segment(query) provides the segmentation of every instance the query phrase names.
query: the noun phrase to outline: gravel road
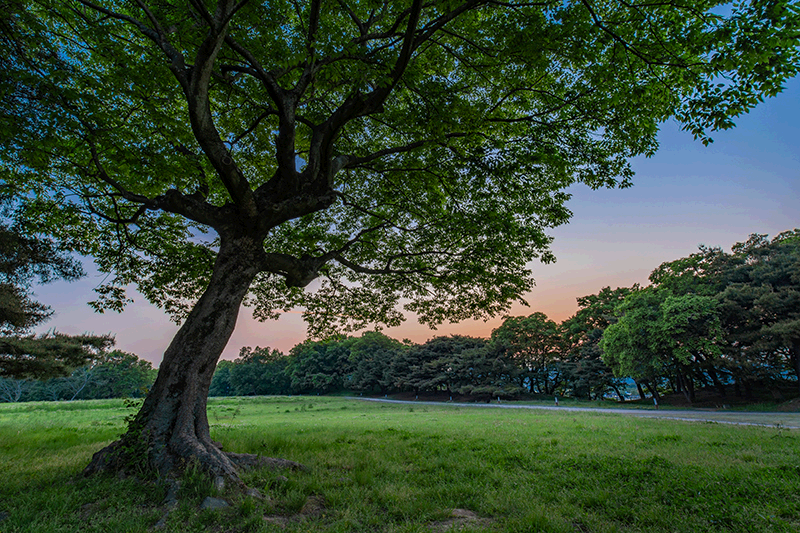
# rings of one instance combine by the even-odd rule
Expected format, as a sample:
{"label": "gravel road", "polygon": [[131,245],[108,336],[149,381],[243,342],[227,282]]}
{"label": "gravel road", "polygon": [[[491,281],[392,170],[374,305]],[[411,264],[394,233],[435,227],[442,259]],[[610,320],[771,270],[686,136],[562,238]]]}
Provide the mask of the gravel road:
{"label": "gravel road", "polygon": [[774,427],[800,429],[800,413],[734,411],[722,410],[684,410],[604,408],[532,405],[493,403],[466,403],[394,400],[377,398],[353,397],[349,399],[396,404],[425,405],[444,407],[451,406],[474,408],[513,409],[529,409],[580,412],[605,413],[621,415],[698,422],[712,422],[736,425]]}

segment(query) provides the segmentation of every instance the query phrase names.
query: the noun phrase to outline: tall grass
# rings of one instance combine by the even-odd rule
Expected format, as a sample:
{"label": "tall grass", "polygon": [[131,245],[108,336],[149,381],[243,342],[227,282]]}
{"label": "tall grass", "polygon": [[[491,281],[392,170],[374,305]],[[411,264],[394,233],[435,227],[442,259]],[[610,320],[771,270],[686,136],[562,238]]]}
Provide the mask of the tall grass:
{"label": "tall grass", "polygon": [[[188,472],[179,507],[168,517],[166,531],[429,532],[457,528],[461,531],[584,533],[633,532],[800,531],[800,433],[792,430],[631,418],[612,414],[477,409],[453,407],[382,405],[331,398],[265,398],[212,399],[208,405],[213,436],[228,450],[296,460],[310,467],[308,472],[250,471],[243,478],[269,497],[263,501],[227,493],[231,507],[216,511],[198,511],[201,498],[214,493],[209,480]],[[0,406],[0,511],[8,516],[0,522],[0,533],[23,531],[146,531],[162,517],[165,489],[156,483],[110,477],[85,479],[78,475],[92,453],[121,432],[127,412],[121,401]],[[470,519],[452,518],[455,509],[470,511]]]}

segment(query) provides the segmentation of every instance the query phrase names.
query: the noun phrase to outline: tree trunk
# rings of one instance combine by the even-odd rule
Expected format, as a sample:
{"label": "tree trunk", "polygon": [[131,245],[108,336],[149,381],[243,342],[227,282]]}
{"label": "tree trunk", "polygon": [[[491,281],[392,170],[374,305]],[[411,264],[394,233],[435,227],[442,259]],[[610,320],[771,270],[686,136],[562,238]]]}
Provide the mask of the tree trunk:
{"label": "tree trunk", "polygon": [[719,378],[719,377],[714,366],[709,364],[707,371],[712,380],[714,385],[721,397],[726,397],[726,391],[724,386]]}
{"label": "tree trunk", "polygon": [[751,385],[750,380],[748,377],[744,377],[742,381],[745,391],[745,398],[749,400],[753,398],[752,386]]}
{"label": "tree trunk", "polygon": [[688,403],[692,404],[695,399],[695,390],[693,378],[691,374],[693,369],[681,366],[680,365],[678,372],[678,377],[683,387],[683,393]]}
{"label": "tree trunk", "polygon": [[611,386],[612,388],[618,396],[620,402],[625,402],[625,398],[616,385],[612,383]]}
{"label": "tree trunk", "polygon": [[650,390],[652,397],[657,401],[655,402],[660,402],[660,396],[658,392],[657,387],[654,382],[648,382],[650,381],[646,382],[645,381],[645,386]]}
{"label": "tree trunk", "polygon": [[700,385],[700,388],[708,388],[709,384],[708,380],[705,374],[700,367],[695,365],[690,372],[694,375]]}
{"label": "tree trunk", "polygon": [[800,339],[794,339],[792,343],[792,347],[793,355],[792,359],[793,361],[794,370],[798,379],[798,387],[800,387]]}
{"label": "tree trunk", "polygon": [[208,472],[238,481],[237,463],[245,463],[253,459],[237,454],[226,454],[211,440],[207,415],[207,396],[216,364],[234,329],[241,303],[261,264],[262,247],[258,242],[248,238],[223,239],[209,285],[166,350],[155,382],[138,413],[121,439],[95,454],[84,472],[88,474],[108,469],[125,470],[132,465],[146,465],[164,475],[194,461]]}
{"label": "tree trunk", "polygon": [[691,373],[687,373],[685,377],[685,384],[688,389],[689,393],[688,399],[689,403],[694,403],[695,399],[696,399],[694,382]]}
{"label": "tree trunk", "polygon": [[634,381],[635,385],[636,385],[640,400],[644,400],[646,397],[644,390],[643,390],[641,385],[638,381]]}

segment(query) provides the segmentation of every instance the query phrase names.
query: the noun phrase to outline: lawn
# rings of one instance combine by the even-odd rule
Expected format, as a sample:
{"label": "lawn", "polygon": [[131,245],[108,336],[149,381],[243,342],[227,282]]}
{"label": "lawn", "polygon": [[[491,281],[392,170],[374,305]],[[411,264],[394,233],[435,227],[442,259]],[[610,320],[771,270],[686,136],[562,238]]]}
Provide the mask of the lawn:
{"label": "lawn", "polygon": [[[258,532],[436,532],[440,531],[543,532],[795,532],[800,530],[800,431],[637,418],[612,414],[376,404],[329,397],[212,398],[208,407],[213,436],[229,451],[256,453],[298,461],[310,468],[306,472],[257,470],[246,473],[244,479],[267,496],[265,501],[215,490],[210,481],[191,469],[183,476],[179,507],[168,516],[165,531]],[[83,478],[79,474],[93,453],[120,433],[131,410],[120,401],[0,404],[0,532],[147,532],[164,516],[165,485],[155,481],[113,477]],[[199,505],[209,494],[225,498],[232,506],[218,510],[198,510]]]}

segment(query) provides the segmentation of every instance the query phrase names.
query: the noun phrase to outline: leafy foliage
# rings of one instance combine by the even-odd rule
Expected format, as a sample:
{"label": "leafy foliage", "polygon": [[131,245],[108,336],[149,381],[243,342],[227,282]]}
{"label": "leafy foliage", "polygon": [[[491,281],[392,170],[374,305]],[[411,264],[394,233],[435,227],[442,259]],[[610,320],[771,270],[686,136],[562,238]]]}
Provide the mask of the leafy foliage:
{"label": "leafy foliage", "polygon": [[[0,224],[0,378],[43,378],[65,375],[96,357],[113,344],[113,339],[107,336],[80,335],[73,336],[57,333],[38,335],[26,334],[45,321],[53,312],[46,306],[31,299],[31,292],[34,281],[45,283],[58,279],[75,280],[83,274],[80,264],[68,255],[56,241],[43,237],[25,235],[21,228]],[[8,198],[0,198],[0,203],[7,207],[13,202]]]}
{"label": "leafy foliage", "polygon": [[741,384],[750,395],[753,387],[785,381],[788,372],[800,378],[800,368],[797,364],[800,346],[797,322],[798,284],[800,280],[800,260],[797,229],[780,234],[771,240],[755,233],[745,242],[734,245],[731,253],[705,247],[691,256],[663,264],[651,274],[652,287],[632,292],[617,308],[618,321],[606,329],[603,338],[604,359],[619,374],[652,381],[674,373],[677,391],[685,390],[692,397],[695,380],[702,384],[707,377],[724,397],[724,381],[733,382],[738,390]]}
{"label": "leafy foliage", "polygon": [[546,317],[545,313],[537,312],[525,317],[506,317],[502,325],[492,332],[492,340],[502,346],[515,361],[515,365],[520,369],[519,376],[521,386],[526,386],[530,391],[545,394],[552,394],[559,378],[556,364],[563,358],[563,345],[561,333],[557,324]]}
{"label": "leafy foliage", "polygon": [[133,398],[142,398],[155,381],[156,371],[149,362],[140,359],[134,354],[114,350],[95,359],[91,364],[77,368],[68,376],[52,377],[48,379],[28,380],[22,385],[23,391],[13,400],[5,398],[6,401],[50,401],[86,399]]}
{"label": "leafy foliage", "polygon": [[[731,127],[735,117],[777,92],[798,67],[797,34],[800,16],[793,2],[756,1],[736,4],[722,16],[718,2],[635,4],[591,2],[340,2],[321,9],[321,2],[217,2],[213,10],[206,3],[13,0],[0,27],[2,69],[0,173],[26,196],[21,214],[27,224],[56,235],[80,252],[94,256],[111,283],[98,289],[97,310],[120,310],[128,300],[123,289],[133,282],[146,297],[181,320],[209,283],[219,245],[235,235],[250,235],[266,255],[248,299],[262,319],[294,307],[303,308],[314,334],[355,329],[370,323],[398,324],[398,303],[429,324],[500,313],[531,288],[530,259],[552,260],[546,231],[570,218],[563,189],[576,181],[595,187],[627,186],[632,178],[628,158],[655,152],[658,123],[672,116],[707,143],[709,131]],[[299,290],[317,278],[312,290]]]}

